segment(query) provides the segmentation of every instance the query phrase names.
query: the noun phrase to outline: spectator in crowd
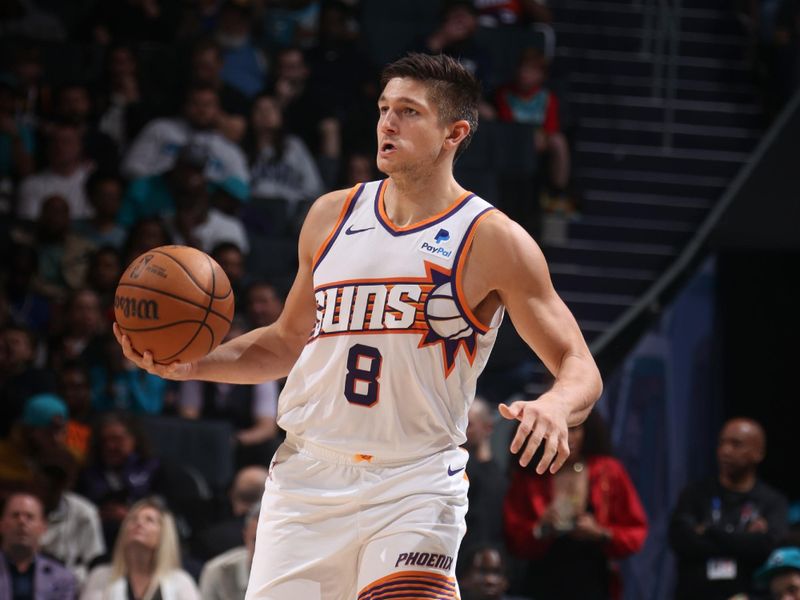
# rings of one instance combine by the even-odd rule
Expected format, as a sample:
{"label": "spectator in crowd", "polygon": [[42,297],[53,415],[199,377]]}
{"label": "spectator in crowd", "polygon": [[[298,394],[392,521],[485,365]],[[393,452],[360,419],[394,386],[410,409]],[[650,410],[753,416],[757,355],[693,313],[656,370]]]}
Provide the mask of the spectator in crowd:
{"label": "spectator in crowd", "polygon": [[113,139],[98,129],[94,119],[94,110],[93,101],[88,86],[78,81],[70,81],[60,85],[55,92],[55,118],[59,121],[77,126],[82,137],[82,146],[86,158],[100,170],[107,170],[116,168],[119,161],[119,150]]}
{"label": "spectator in crowd", "polygon": [[213,86],[193,84],[186,93],[182,116],[175,118],[160,118],[149,123],[137,136],[122,163],[123,174],[129,178],[145,177],[164,173],[173,166],[181,149],[189,144],[203,148],[208,159],[205,164],[205,174],[210,182],[217,184],[242,201],[248,197],[248,175],[245,157],[240,148],[219,133],[220,105],[219,94]]}
{"label": "spectator in crowd", "polygon": [[0,598],[12,600],[22,599],[39,600],[76,600],[78,591],[77,582],[72,573],[57,561],[40,553],[41,545],[40,540],[47,528],[43,504],[40,499],[30,493],[16,492],[6,498],[0,520],[0,549]]}
{"label": "spectator in crowd", "polygon": [[262,42],[266,47],[281,49],[293,46],[304,48],[311,46],[316,38],[319,25],[321,7],[323,3],[319,0],[273,0],[270,5],[270,10],[264,11],[262,28],[264,32]]}
{"label": "spectator in crowd", "polygon": [[167,381],[155,375],[132,368],[131,364],[113,344],[114,340],[109,336],[102,336],[96,345],[102,350],[92,361],[89,368],[92,391],[92,406],[98,412],[117,411],[126,411],[138,414],[160,414],[163,409],[168,385]]}
{"label": "spectator in crowd", "polygon": [[[487,82],[491,69],[491,59],[489,53],[475,38],[478,27],[478,12],[470,0],[454,0],[445,3],[438,27],[423,40],[421,46],[414,49],[433,54],[444,54],[454,57],[482,82]],[[480,107],[481,117],[494,111],[485,103]]]}
{"label": "spectator in crowd", "polygon": [[85,581],[89,566],[93,560],[105,553],[105,545],[97,508],[85,498],[70,491],[77,473],[77,464],[68,450],[62,448],[58,448],[40,457],[37,471],[47,517],[47,529],[41,540],[43,550],[63,563],[75,576],[80,586]]}
{"label": "spectator in crowd", "polygon": [[263,466],[248,466],[238,471],[229,492],[230,508],[230,514],[228,518],[221,520],[195,536],[193,543],[194,554],[201,560],[208,560],[231,549],[241,545],[242,533],[248,511],[261,499],[268,474],[268,470]]}
{"label": "spectator in crowd", "polygon": [[89,452],[91,437],[91,428],[89,424],[91,416],[91,391],[88,371],[82,362],[72,359],[63,362],[58,373],[58,391],[68,409],[69,418],[66,425],[66,446],[76,459],[79,465],[83,465]]}
{"label": "spectator in crowd", "polygon": [[80,219],[90,217],[92,212],[85,193],[85,183],[93,168],[93,164],[85,159],[83,150],[82,133],[80,127],[76,124],[64,122],[55,124],[50,127],[47,136],[47,167],[23,179],[20,183],[17,216],[22,219],[34,220],[40,216],[45,200],[53,196],[63,197],[69,207],[69,214],[72,219]]}
{"label": "spectator in crowd", "polygon": [[268,66],[262,52],[252,40],[251,32],[253,24],[253,3],[248,0],[225,0],[220,11],[216,38],[222,48],[223,62],[221,76],[224,81],[238,90],[248,98],[252,98],[264,89]]}
{"label": "spectator in crowd", "polygon": [[488,542],[503,545],[503,502],[508,483],[507,478],[501,467],[494,459],[491,444],[491,440],[494,428],[494,412],[483,398],[476,396],[468,412],[467,440],[464,446],[470,454],[466,469],[466,473],[470,483],[468,495],[470,509],[466,516],[467,532],[461,543],[464,548],[480,542]]}
{"label": "spectator in crowd", "polygon": [[683,491],[673,512],[670,525],[670,542],[678,560],[678,577],[676,597],[682,600],[725,600],[737,593],[747,593],[750,588],[753,573],[766,559],[786,531],[787,523],[787,502],[783,495],[760,480],[757,475],[757,468],[764,458],[766,449],[766,436],[761,426],[753,419],[735,418],[724,423],[717,445],[718,473],[715,477],[688,485]]}
{"label": "spectator in crowd", "polygon": [[100,417],[94,425],[92,437],[92,446],[88,464],[79,477],[77,491],[98,506],[107,546],[112,547],[121,523],[134,503],[158,491],[159,483],[160,461],[152,455],[140,426],[131,416],[119,413],[110,413]]}
{"label": "spectator in crowd", "polygon": [[102,315],[99,297],[92,289],[82,288],[72,293],[68,298],[64,308],[64,326],[60,334],[51,339],[49,360],[52,367],[57,370],[67,360],[81,359],[91,368],[105,359],[105,349],[103,343],[103,336],[107,331],[107,324]]}
{"label": "spectator in crowd", "polygon": [[605,427],[599,415],[593,411],[584,423],[569,430],[570,456],[563,468],[554,475],[539,476],[530,468],[516,468],[504,504],[505,535],[511,552],[521,558],[533,559],[528,567],[526,588],[540,600],[606,600],[620,597],[619,583],[611,561],[629,556],[642,548],[647,534],[647,522],[643,507],[622,463],[612,457]]}
{"label": "spectator in crowd", "polygon": [[250,105],[250,99],[244,93],[223,79],[223,59],[222,48],[214,39],[206,38],[196,43],[192,50],[190,70],[190,77],[193,83],[212,86],[217,90],[220,102],[220,114],[218,128],[223,135],[235,143],[241,142],[247,128],[247,121]]}
{"label": "spectator in crowd", "polygon": [[341,125],[333,110],[313,88],[310,77],[311,73],[302,51],[298,48],[289,47],[279,51],[276,58],[275,79],[273,85],[273,93],[283,112],[283,120],[287,131],[300,137],[316,159],[322,176],[328,189],[334,184],[341,156],[342,140]]}
{"label": "spectator in crowd", "polygon": [[343,167],[338,186],[344,188],[350,188],[360,183],[364,182],[373,181],[381,177],[376,168],[373,153],[362,150],[354,150],[347,155],[343,161]]}
{"label": "spectator in crowd", "polygon": [[247,149],[250,167],[251,185],[251,195],[255,197],[286,204],[289,218],[295,217],[299,207],[303,207],[324,192],[324,184],[313,157],[301,139],[284,130],[284,121],[279,102],[273,95],[260,95],[253,103]]}
{"label": "spectator in crowd", "polygon": [[247,513],[242,534],[244,546],[238,546],[223,553],[206,563],[200,577],[200,593],[203,600],[228,600],[234,598],[244,598],[246,592],[254,553],[256,534],[260,512],[260,503],[256,503],[250,507]]}
{"label": "spectator in crowd", "polygon": [[534,143],[538,154],[546,157],[548,169],[548,183],[552,198],[544,208],[563,210],[569,212],[575,208],[565,195],[570,179],[570,153],[567,139],[561,131],[558,98],[546,85],[548,63],[547,59],[539,49],[529,48],[522,52],[514,81],[499,88],[494,96],[499,119],[503,121],[532,124],[536,127]]}
{"label": "spectator in crowd", "polygon": [[70,225],[70,208],[65,198],[59,195],[52,195],[44,199],[37,222],[32,230],[25,226],[12,231],[12,238],[21,243],[36,247],[38,259],[37,274],[34,281],[35,287],[50,299],[61,303],[71,290],[79,289],[85,283],[89,259],[94,247],[91,242],[74,233]]}
{"label": "spectator in crowd", "polygon": [[755,574],[756,582],[769,590],[772,600],[800,600],[800,548],[792,547],[784,547],[773,551],[766,562]]}
{"label": "spectator in crowd", "polygon": [[339,0],[324,2],[321,8],[318,43],[308,51],[307,58],[314,89],[334,107],[336,116],[341,121],[345,148],[351,140],[372,140],[374,136],[374,123],[371,118],[378,92],[376,84],[376,74],[369,58],[362,49],[357,29],[353,28],[352,7]]}
{"label": "spectator in crowd", "polygon": [[94,214],[92,218],[80,220],[74,223],[73,231],[88,240],[94,245],[99,247],[108,245],[118,249],[122,247],[127,233],[123,227],[118,224],[118,214],[121,207],[123,189],[123,183],[121,179],[116,173],[109,171],[96,171],[89,176],[86,185],[86,194]]}
{"label": "spectator in crowd", "polygon": [[8,308],[11,319],[18,324],[23,324],[39,334],[44,334],[48,332],[51,319],[51,306],[49,300],[37,290],[37,280],[39,259],[36,248],[26,243],[12,243],[8,250],[4,289],[8,303]]}
{"label": "spectator in crowd", "polygon": [[142,500],[133,505],[124,520],[113,552],[111,565],[99,565],[91,572],[80,600],[151,600],[157,598],[164,600],[200,600],[199,592],[190,575],[182,570],[178,537],[174,519],[161,501],[151,497]]}
{"label": "spectator in crowd", "polygon": [[489,543],[467,545],[460,553],[458,558],[457,573],[462,600],[528,600],[525,598],[505,595],[509,585],[506,562],[502,546]]}
{"label": "spectator in crowd", "polygon": [[123,269],[128,265],[137,257],[148,250],[165,245],[171,244],[172,240],[166,224],[160,217],[154,216],[140,218],[132,224],[125,245],[123,246],[122,259]]}
{"label": "spectator in crowd", "polygon": [[24,121],[19,114],[19,99],[17,91],[10,78],[4,77],[0,82],[0,179],[12,178],[16,181],[31,174],[34,170],[35,132],[31,124]]}
{"label": "spectator in crowd", "polygon": [[[235,301],[243,307],[244,292],[249,287],[250,278],[245,268],[245,257],[238,245],[231,242],[222,242],[213,248],[211,252],[211,256],[221,267],[230,281],[234,296]],[[238,310],[243,311],[242,307]]]}
{"label": "spectator in crowd", "polygon": [[[271,381],[250,385],[234,385],[230,384],[187,380],[180,383],[178,403],[178,410],[181,417],[189,419],[222,420],[231,423],[235,430],[236,444],[236,463],[238,467],[254,464],[265,465],[278,446],[277,407],[279,390],[277,381]],[[225,341],[248,331],[240,319],[234,319]]]}
{"label": "spectator in crowd", "polygon": [[51,371],[35,367],[36,349],[36,335],[26,326],[10,324],[0,331],[0,343],[5,351],[4,359],[0,365],[0,438],[8,435],[14,422],[22,413],[23,407],[28,398],[40,393],[55,391],[55,379]]}
{"label": "spectator in crowd", "polygon": [[87,281],[88,286],[96,293],[99,299],[101,313],[106,324],[110,325],[115,320],[113,304],[116,288],[124,269],[121,260],[120,252],[112,246],[102,246],[93,253],[90,260]]}
{"label": "spectator in crowd", "polygon": [[65,448],[65,427],[68,416],[68,410],[62,399],[52,394],[37,394],[26,401],[20,418],[12,427],[10,435],[5,439],[0,441],[0,488],[11,489],[18,486],[32,484],[35,477],[34,469],[41,457],[59,448]]}
{"label": "spectator in crowd", "polygon": [[122,207],[118,216],[118,222],[127,228],[144,218],[159,216],[167,216],[175,212],[176,197],[181,194],[187,194],[198,187],[209,185],[205,173],[209,155],[204,147],[190,143],[180,149],[173,165],[165,173],[136,179],[129,186],[125,194]]}
{"label": "spectator in crowd", "polygon": [[216,30],[220,11],[223,4],[218,0],[197,0],[189,4],[184,4],[182,11],[181,21],[177,31],[176,38],[183,40],[194,40],[211,34]]}
{"label": "spectator in crowd", "polygon": [[41,48],[37,43],[27,40],[21,40],[14,44],[11,71],[17,82],[19,97],[21,101],[20,112],[20,117],[25,123],[35,127],[39,124],[38,114],[51,114],[53,109],[53,92],[50,82],[46,80]]}
{"label": "spectator in crowd", "polygon": [[260,281],[252,284],[248,289],[245,296],[246,308],[246,314],[250,328],[266,327],[276,321],[283,309],[283,301],[276,287],[268,282]]}
{"label": "spectator in crowd", "polygon": [[473,4],[478,12],[480,25],[484,27],[493,27],[511,25],[524,25],[532,22],[547,23],[552,22],[552,13],[546,0],[473,0]]}
{"label": "spectator in crowd", "polygon": [[211,201],[205,180],[201,178],[191,178],[175,194],[175,213],[166,221],[171,237],[176,244],[189,245],[209,253],[220,243],[229,242],[236,244],[245,255],[249,252],[249,241],[243,225],[239,220],[211,206]]}
{"label": "spectator in crowd", "polygon": [[122,154],[126,151],[130,143],[149,120],[157,113],[160,100],[155,90],[146,88],[141,77],[138,60],[132,46],[126,43],[115,42],[107,52],[105,70],[100,86],[98,129],[113,139]]}

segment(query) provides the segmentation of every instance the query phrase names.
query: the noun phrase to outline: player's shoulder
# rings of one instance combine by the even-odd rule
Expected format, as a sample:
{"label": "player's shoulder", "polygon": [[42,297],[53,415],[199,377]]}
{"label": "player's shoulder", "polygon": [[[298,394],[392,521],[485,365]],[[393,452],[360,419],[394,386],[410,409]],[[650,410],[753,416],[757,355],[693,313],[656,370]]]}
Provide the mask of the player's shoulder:
{"label": "player's shoulder", "polygon": [[305,219],[305,223],[304,227],[316,230],[328,230],[336,224],[340,217],[351,194],[352,189],[339,189],[324,194],[316,199],[311,206]]}
{"label": "player's shoulder", "polygon": [[316,199],[311,206],[305,218],[300,238],[301,245],[312,253],[316,251],[342,218],[346,207],[351,200],[356,187],[354,188],[335,190],[324,194]]}
{"label": "player's shoulder", "polygon": [[484,248],[494,254],[501,254],[505,251],[513,252],[523,246],[537,246],[530,234],[518,223],[499,210],[495,209],[488,212],[485,217],[476,226],[474,246],[478,250]]}

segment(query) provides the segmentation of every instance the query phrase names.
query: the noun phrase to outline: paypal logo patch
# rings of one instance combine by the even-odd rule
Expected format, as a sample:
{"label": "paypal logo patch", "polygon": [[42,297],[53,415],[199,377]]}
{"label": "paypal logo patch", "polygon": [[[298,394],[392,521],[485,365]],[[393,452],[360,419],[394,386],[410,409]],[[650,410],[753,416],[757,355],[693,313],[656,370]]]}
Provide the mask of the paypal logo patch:
{"label": "paypal logo patch", "polygon": [[444,258],[449,258],[452,254],[453,250],[447,250],[442,247],[433,245],[423,241],[419,249],[419,250],[426,253]]}
{"label": "paypal logo patch", "polygon": [[432,241],[422,241],[422,242],[418,249],[421,252],[437,257],[446,259],[451,257],[453,254],[453,250],[447,250],[444,246],[448,245],[450,238],[450,234],[448,230],[442,228],[438,230]]}

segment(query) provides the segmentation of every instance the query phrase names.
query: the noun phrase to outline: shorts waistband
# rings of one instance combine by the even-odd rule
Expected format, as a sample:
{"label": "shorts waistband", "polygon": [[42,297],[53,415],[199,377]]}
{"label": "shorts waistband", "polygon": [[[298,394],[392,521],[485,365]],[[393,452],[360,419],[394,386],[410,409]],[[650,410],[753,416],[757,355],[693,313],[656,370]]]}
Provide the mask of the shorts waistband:
{"label": "shorts waistband", "polygon": [[409,458],[395,459],[382,458],[374,455],[355,453],[346,453],[331,449],[309,441],[287,432],[284,444],[300,453],[322,460],[339,464],[345,464],[353,466],[396,466],[408,464],[427,458],[427,456],[418,456]]}

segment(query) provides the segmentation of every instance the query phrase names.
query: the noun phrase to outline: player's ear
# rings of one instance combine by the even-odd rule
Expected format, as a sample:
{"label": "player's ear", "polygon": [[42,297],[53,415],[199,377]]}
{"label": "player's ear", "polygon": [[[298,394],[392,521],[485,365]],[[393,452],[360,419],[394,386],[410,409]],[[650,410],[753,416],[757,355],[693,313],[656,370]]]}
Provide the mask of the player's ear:
{"label": "player's ear", "polygon": [[469,124],[466,120],[456,120],[450,127],[449,133],[445,139],[445,144],[456,147],[469,135],[471,128]]}

